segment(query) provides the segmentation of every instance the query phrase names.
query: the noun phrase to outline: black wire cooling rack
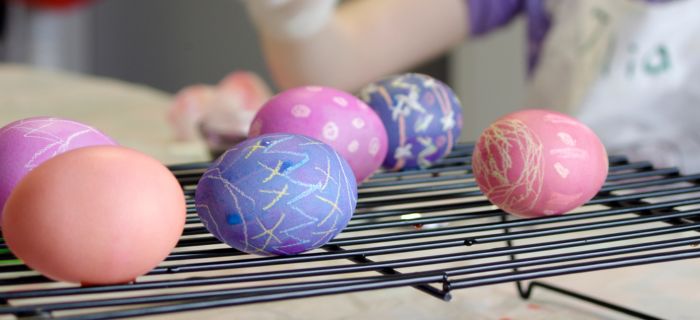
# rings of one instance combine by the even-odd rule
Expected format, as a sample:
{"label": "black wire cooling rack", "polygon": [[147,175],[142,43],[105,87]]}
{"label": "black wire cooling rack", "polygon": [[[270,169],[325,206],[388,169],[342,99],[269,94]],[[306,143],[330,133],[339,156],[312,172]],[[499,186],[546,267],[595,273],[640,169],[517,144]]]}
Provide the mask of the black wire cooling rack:
{"label": "black wire cooling rack", "polygon": [[242,253],[218,242],[200,223],[193,205],[194,188],[207,163],[171,166],[187,197],[188,207],[187,225],[177,247],[165,261],[147,275],[130,284],[90,287],[54,282],[28,269],[0,243],[0,314],[22,317],[86,319],[100,319],[150,315],[395,287],[412,287],[447,302],[453,290],[515,281],[520,297],[527,298],[536,286],[581,299],[644,319],[656,319],[649,315],[537,281],[530,281],[526,287],[520,282],[561,275],[700,257],[700,212],[700,175],[683,176],[675,169],[657,169],[647,162],[628,162],[625,157],[610,156],[610,174],[600,193],[587,204],[571,214],[533,219],[517,219],[507,215],[489,203],[478,190],[471,174],[470,157],[473,145],[461,144],[440,164],[428,170],[378,174],[360,186],[357,210],[350,223],[339,236],[321,248],[301,255],[281,257],[258,257]]}

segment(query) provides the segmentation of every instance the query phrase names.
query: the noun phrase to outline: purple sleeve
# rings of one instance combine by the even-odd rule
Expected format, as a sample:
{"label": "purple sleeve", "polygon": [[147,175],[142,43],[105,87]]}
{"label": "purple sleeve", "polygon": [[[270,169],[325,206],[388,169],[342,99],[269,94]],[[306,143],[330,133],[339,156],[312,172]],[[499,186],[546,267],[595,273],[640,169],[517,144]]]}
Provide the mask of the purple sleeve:
{"label": "purple sleeve", "polygon": [[469,17],[470,31],[472,35],[482,35],[494,29],[507,24],[516,16],[523,11],[525,0],[466,0],[468,9]]}
{"label": "purple sleeve", "polygon": [[506,25],[520,14],[524,14],[527,19],[528,70],[531,72],[537,65],[541,48],[545,38],[550,28],[551,22],[551,17],[547,11],[543,0],[466,0],[469,14],[470,33],[474,36],[483,35],[496,28]]}

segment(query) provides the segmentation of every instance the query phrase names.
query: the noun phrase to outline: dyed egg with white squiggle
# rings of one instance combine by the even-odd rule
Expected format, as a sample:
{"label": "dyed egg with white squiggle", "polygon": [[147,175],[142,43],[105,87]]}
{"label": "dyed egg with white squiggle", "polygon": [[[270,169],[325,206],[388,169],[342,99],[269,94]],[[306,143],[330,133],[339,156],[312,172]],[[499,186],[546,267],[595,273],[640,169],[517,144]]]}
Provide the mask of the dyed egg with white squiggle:
{"label": "dyed egg with white squiggle", "polygon": [[348,223],[354,211],[357,200],[357,188],[355,178],[349,165],[333,148],[322,142],[306,136],[293,134],[267,134],[246,140],[227,151],[212,164],[198,182],[195,195],[196,209],[205,227],[218,239],[241,251],[262,255],[291,255],[316,248],[326,243],[338,234]]}
{"label": "dyed egg with white squiggle", "polygon": [[100,145],[112,145],[116,144],[110,137],[92,127],[75,121],[51,117],[34,117],[15,121],[6,125],[0,129],[0,212],[12,190],[22,177],[45,161],[59,154],[82,147]]}
{"label": "dyed egg with white squiggle", "polygon": [[358,182],[363,181],[379,168],[384,160],[387,150],[387,140],[386,129],[377,114],[363,102],[354,96],[343,91],[327,87],[307,86],[287,90],[276,95],[263,105],[254,118],[249,133],[249,137],[270,133],[289,133],[300,134],[315,138],[331,146],[348,161]]}
{"label": "dyed egg with white squiggle", "polygon": [[367,85],[360,92],[360,97],[378,113],[383,122],[388,134],[388,153],[383,164],[384,168],[394,171],[405,169],[427,168],[450,153],[455,142],[459,138],[463,122],[460,102],[452,90],[445,84],[438,80],[426,75],[414,73],[409,73],[401,75],[392,76]]}
{"label": "dyed egg with white squiggle", "polygon": [[533,217],[563,214],[582,205],[593,197],[600,189],[606,178],[608,170],[608,162],[606,150],[595,133],[576,119],[560,113],[536,109],[530,109],[515,112],[500,118],[484,130],[477,142],[472,159],[473,172],[479,188],[491,202],[507,212],[522,217]]}

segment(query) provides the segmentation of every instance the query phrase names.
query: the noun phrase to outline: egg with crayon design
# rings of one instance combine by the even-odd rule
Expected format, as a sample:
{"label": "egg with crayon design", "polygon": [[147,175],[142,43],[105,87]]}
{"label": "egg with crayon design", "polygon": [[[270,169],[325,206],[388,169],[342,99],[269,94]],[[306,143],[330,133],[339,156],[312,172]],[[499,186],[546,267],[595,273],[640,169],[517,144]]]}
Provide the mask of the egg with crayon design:
{"label": "egg with crayon design", "polygon": [[386,169],[394,171],[405,169],[428,168],[449,154],[460,135],[463,124],[461,106],[459,100],[450,87],[438,80],[426,75],[414,73],[408,73],[395,76],[391,76],[369,84],[360,91],[359,97],[374,109],[382,120],[387,131],[388,139],[388,152],[382,166]]}
{"label": "egg with crayon design", "polygon": [[480,189],[492,203],[508,213],[523,217],[534,217],[563,214],[582,205],[596,195],[605,181],[608,170],[607,152],[597,135],[588,127],[572,117],[556,112],[537,109],[526,109],[509,114],[499,119],[485,129],[477,141],[472,158],[474,176]]}
{"label": "egg with crayon design", "polygon": [[357,200],[357,188],[355,178],[349,164],[333,148],[322,142],[307,136],[292,134],[267,134],[245,140],[227,151],[210,166],[198,183],[195,195],[196,209],[204,225],[216,238],[241,251],[261,255],[291,255],[317,248],[334,238],[348,223],[353,213]]}
{"label": "egg with crayon design", "polygon": [[0,129],[0,170],[0,209],[2,208],[16,184],[29,172],[45,161],[67,151],[88,146],[105,145],[116,145],[115,141],[107,135],[88,125],[76,121],[53,117],[32,117],[11,122]]}

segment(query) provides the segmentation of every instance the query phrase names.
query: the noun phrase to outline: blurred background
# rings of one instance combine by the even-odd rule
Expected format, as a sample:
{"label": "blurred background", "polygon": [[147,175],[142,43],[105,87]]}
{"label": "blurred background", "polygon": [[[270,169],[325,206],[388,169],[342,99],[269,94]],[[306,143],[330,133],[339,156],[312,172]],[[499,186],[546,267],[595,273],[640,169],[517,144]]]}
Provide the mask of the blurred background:
{"label": "blurred background", "polygon": [[[214,84],[231,71],[244,70],[256,72],[274,88],[266,69],[253,27],[241,2],[237,0],[148,0],[94,0],[90,1],[58,0],[4,0],[0,9],[2,28],[0,35],[0,58],[7,63],[28,64],[42,69],[61,70],[105,77],[143,85],[172,94],[185,86],[197,83]],[[424,72],[444,81],[454,88],[467,110],[462,140],[474,140],[485,127],[499,116],[521,107],[524,94],[524,24],[520,19],[509,27],[485,37],[462,45],[448,54],[429,63],[406,71]]]}
{"label": "blurred background", "polygon": [[[62,116],[95,126],[124,145],[137,149],[169,164],[210,160],[204,144],[176,141],[165,120],[175,93],[184,87],[199,83],[214,85],[233,71],[242,70],[256,72],[274,89],[252,26],[241,0],[0,0],[0,126],[15,120],[40,114]],[[544,107],[523,105],[525,93],[525,23],[520,17],[507,27],[481,38],[465,42],[448,53],[424,65],[405,70],[427,73],[449,84],[461,99],[465,115],[461,141],[473,141],[487,125],[500,116],[523,107]],[[650,312],[695,314],[689,279],[697,279],[697,264],[682,263],[647,266],[642,269],[625,269],[586,276],[561,278],[561,283],[613,298],[624,305],[651,307]],[[461,290],[461,303],[451,303],[449,308],[436,299],[415,299],[410,295],[423,293],[406,289],[386,294],[380,291],[381,298],[394,297],[409,304],[394,305],[367,294],[366,303],[358,299],[353,304],[370,306],[365,313],[376,316],[376,308],[408,314],[410,318],[427,319],[446,318],[460,319],[475,312],[489,315],[516,314],[540,315],[536,319],[553,318],[517,298],[510,283],[477,290]],[[599,308],[587,313],[592,306],[544,292],[544,300],[562,300],[560,319],[623,319],[618,317],[601,316]],[[293,301],[289,304],[279,304],[282,316],[288,314],[288,306],[305,311],[316,306]],[[230,318],[230,314],[221,314],[219,310],[209,310],[211,317]],[[678,302],[679,307],[669,310],[666,301]],[[321,303],[334,308],[341,304]],[[601,283],[609,284],[600,292]],[[648,273],[656,276],[649,282]]]}

